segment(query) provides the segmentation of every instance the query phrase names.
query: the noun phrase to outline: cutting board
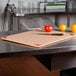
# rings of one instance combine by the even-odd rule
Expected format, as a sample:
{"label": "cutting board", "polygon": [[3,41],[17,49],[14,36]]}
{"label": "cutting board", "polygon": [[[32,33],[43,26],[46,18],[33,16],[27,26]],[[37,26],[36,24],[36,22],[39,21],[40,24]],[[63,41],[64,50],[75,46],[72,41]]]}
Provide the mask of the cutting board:
{"label": "cutting board", "polygon": [[[74,34],[74,35],[69,33],[56,31],[48,32],[36,30],[32,30],[34,31],[29,31],[16,34],[7,36],[5,37],[0,38],[7,41],[8,41],[17,43],[26,45],[39,48],[44,46],[51,45],[49,46],[56,44],[57,44],[64,41],[76,36],[76,34]],[[64,35],[54,35],[57,34],[61,34],[61,33]]]}

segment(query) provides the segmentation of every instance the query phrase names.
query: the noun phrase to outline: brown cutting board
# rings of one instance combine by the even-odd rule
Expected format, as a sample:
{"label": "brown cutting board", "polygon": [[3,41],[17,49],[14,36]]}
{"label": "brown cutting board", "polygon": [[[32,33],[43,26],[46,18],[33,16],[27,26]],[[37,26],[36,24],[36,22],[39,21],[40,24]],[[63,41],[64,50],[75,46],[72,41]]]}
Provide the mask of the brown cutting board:
{"label": "brown cutting board", "polygon": [[[48,32],[50,33],[43,31],[36,30],[32,31],[24,32],[12,35],[6,36],[7,37],[2,37],[3,40],[9,41],[22,44],[30,46],[37,47],[39,48],[44,46],[48,45],[52,46],[51,45],[57,44],[64,41],[65,40],[67,40],[75,36],[76,36],[76,34],[73,35],[69,33],[56,31]],[[62,36],[56,35],[50,35],[53,34],[60,34],[60,33],[64,34]]]}

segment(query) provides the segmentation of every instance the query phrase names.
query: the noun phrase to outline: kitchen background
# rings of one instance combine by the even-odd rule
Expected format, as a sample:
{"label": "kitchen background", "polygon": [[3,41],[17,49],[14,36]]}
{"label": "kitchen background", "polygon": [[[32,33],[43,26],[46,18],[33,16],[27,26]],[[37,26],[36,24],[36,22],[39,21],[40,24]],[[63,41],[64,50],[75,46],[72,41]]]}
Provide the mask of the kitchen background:
{"label": "kitchen background", "polygon": [[[23,1],[22,5],[24,6],[22,7],[28,8],[32,8],[33,7],[38,8],[38,3],[41,1],[46,1],[46,0],[30,0],[32,1],[28,0],[21,0]],[[4,18],[3,20],[4,11],[5,7],[8,1],[9,0],[0,0],[0,31],[2,31],[3,23]],[[67,15],[59,15],[58,20],[58,25],[61,24],[66,24],[67,26]],[[74,11],[76,9],[75,5],[76,7],[76,0],[68,0],[69,4],[68,2],[68,8],[71,8],[69,9],[74,8]],[[19,3],[20,0],[10,0],[9,4],[15,4],[15,6],[18,7],[16,8],[21,7]],[[70,18],[70,25],[74,23],[76,23],[76,15],[71,15]],[[50,18],[50,21],[51,19],[54,24],[55,22],[55,16],[50,14],[50,16],[46,15],[47,16]],[[5,26],[5,29],[3,30],[7,31],[8,29],[8,18],[7,18]],[[48,1],[46,2],[59,1],[67,1],[65,0],[47,0]],[[39,16],[40,18],[40,15],[36,15]],[[25,29],[24,26],[23,29]],[[43,16],[45,16],[44,14]],[[25,21],[24,22],[25,24]],[[14,28],[15,28],[15,27],[14,26]]]}

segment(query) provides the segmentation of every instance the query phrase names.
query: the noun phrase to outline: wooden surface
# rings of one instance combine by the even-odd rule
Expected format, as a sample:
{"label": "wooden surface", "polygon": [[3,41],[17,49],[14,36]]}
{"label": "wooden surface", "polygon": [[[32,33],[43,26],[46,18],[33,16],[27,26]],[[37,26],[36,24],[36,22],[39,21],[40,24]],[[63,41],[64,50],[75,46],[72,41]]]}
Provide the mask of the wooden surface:
{"label": "wooden surface", "polygon": [[[76,34],[74,35],[70,35],[70,33],[62,32],[57,31],[53,31],[48,33],[48,32],[37,30],[33,30],[35,31],[30,31],[17,34],[8,36],[6,37],[4,37],[1,39],[13,42],[22,44],[31,46],[40,48],[41,47],[48,45],[53,45],[61,42],[65,40],[67,40],[75,36],[76,36]],[[62,36],[54,35],[50,35],[53,34],[60,34],[58,33],[62,34],[60,33],[64,34]]]}
{"label": "wooden surface", "polygon": [[18,57],[4,58],[0,59],[0,76],[60,76],[60,72],[59,71],[51,72],[38,61],[35,57],[31,56],[21,56],[23,57]]}

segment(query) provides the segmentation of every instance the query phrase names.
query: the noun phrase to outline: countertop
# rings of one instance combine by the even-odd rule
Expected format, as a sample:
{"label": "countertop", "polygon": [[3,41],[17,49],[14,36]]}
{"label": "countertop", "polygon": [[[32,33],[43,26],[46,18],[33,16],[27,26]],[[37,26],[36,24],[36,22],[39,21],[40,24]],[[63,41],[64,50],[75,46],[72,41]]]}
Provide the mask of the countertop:
{"label": "countertop", "polygon": [[[4,57],[17,56],[26,55],[24,56],[28,55],[28,56],[32,55],[36,55],[49,54],[62,53],[71,52],[75,52],[76,50],[76,37],[75,37],[71,39],[60,43],[52,46],[50,45],[46,47],[40,48],[34,48],[19,44],[9,42],[5,41],[4,41],[0,39],[0,57]],[[0,32],[0,37],[9,35],[14,34],[20,33],[21,32],[25,32],[23,31],[7,31],[5,32]]]}

